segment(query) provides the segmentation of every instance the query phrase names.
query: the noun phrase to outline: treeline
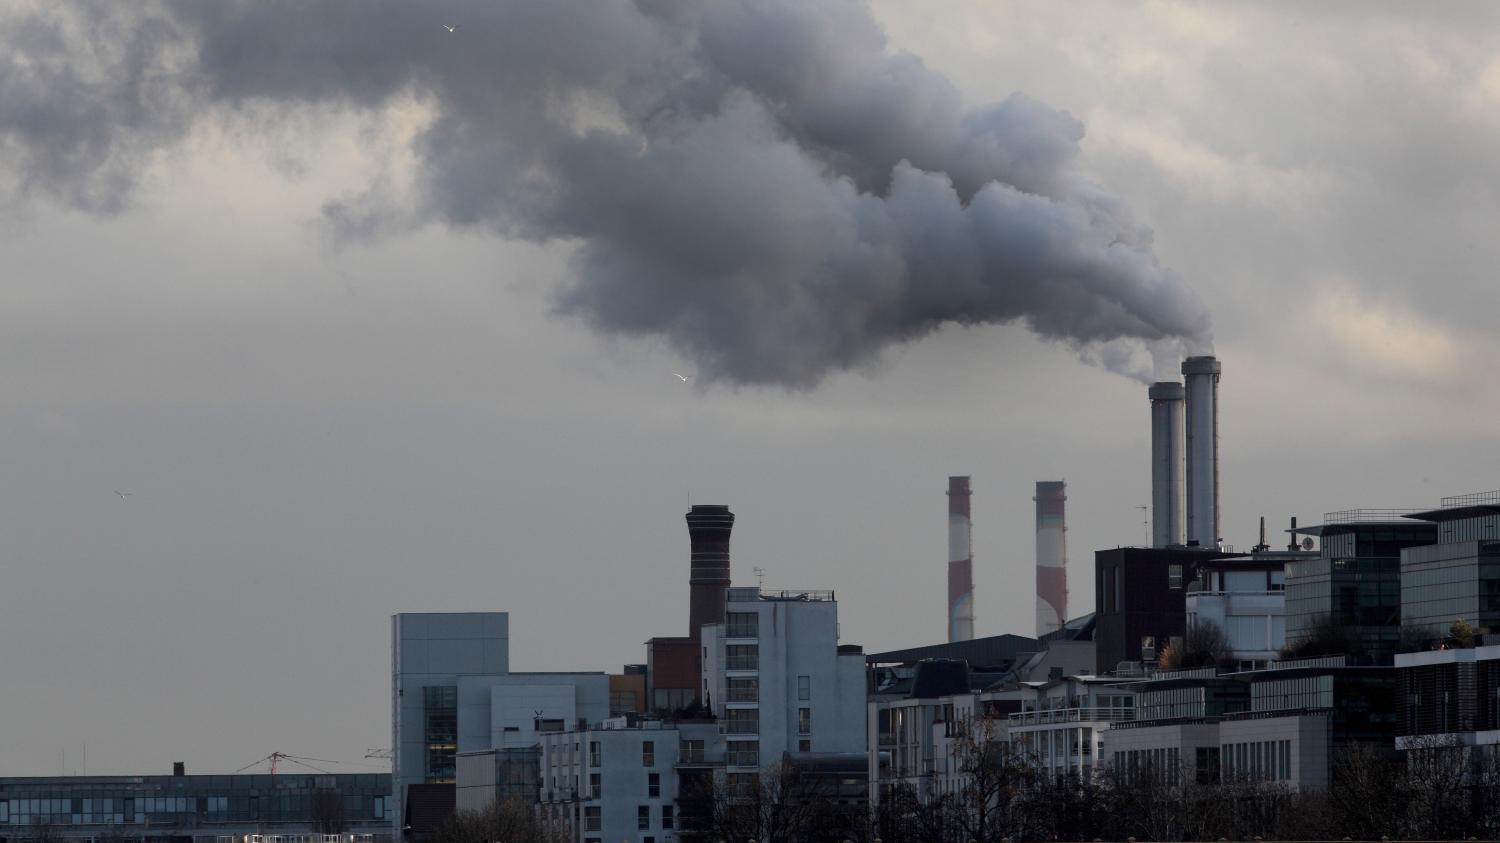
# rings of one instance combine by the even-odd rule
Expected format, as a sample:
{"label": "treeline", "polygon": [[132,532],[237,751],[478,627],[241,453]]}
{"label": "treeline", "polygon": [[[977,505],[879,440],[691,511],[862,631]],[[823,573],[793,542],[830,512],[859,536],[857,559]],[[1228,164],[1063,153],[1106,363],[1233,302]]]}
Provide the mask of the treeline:
{"label": "treeline", "polygon": [[1337,750],[1329,789],[1298,792],[1276,782],[1198,782],[1190,771],[1162,771],[1129,777],[1112,771],[1085,781],[1076,776],[1054,779],[1022,760],[1002,761],[958,790],[921,801],[911,789],[899,787],[880,801],[869,832],[884,843],[998,843],[1002,841],[1077,841],[1137,839],[1143,841],[1293,840],[1459,840],[1500,838],[1500,777],[1491,757],[1476,759],[1461,751],[1425,750],[1403,757],[1368,746],[1357,745]]}

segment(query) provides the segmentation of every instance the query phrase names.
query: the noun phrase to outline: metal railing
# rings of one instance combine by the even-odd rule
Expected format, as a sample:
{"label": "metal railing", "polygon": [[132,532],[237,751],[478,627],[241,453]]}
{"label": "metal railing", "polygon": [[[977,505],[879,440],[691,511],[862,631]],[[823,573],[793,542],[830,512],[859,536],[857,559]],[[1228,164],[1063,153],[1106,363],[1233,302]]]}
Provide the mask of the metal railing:
{"label": "metal railing", "polygon": [[835,601],[835,592],[831,590],[794,590],[766,591],[750,588],[732,588],[728,590],[727,598],[728,602],[747,602],[757,600],[798,601]]}
{"label": "metal railing", "polygon": [[758,655],[755,657],[736,657],[726,659],[724,668],[727,670],[758,670]]}
{"label": "metal railing", "polygon": [[745,766],[758,767],[760,763],[759,751],[730,751],[726,753],[726,763],[731,766]]}
{"label": "metal railing", "polygon": [[736,703],[751,702],[750,703],[758,702],[759,698],[758,688],[747,688],[731,687],[726,690],[725,699],[727,702]]}
{"label": "metal railing", "polygon": [[727,720],[723,722],[725,734],[759,734],[759,725],[758,720],[747,721],[731,720]]}
{"label": "metal railing", "polygon": [[1482,492],[1444,497],[1440,500],[1441,508],[1447,508],[1484,505],[1500,505],[1500,490]]}
{"label": "metal railing", "polygon": [[737,638],[754,639],[758,638],[758,624],[726,624],[724,630],[724,638]]}
{"label": "metal railing", "polygon": [[1008,718],[1010,727],[1091,721],[1116,721],[1132,719],[1136,713],[1134,707],[1080,707],[1061,709],[1033,710],[1010,714]]}
{"label": "metal railing", "polygon": [[[1396,521],[1403,521],[1406,516],[1416,512],[1424,511],[1426,507],[1405,507],[1401,508],[1370,508],[1346,510],[1324,513],[1324,521],[1328,524],[1349,524],[1369,522]],[[1413,524],[1421,523],[1414,520]]]}

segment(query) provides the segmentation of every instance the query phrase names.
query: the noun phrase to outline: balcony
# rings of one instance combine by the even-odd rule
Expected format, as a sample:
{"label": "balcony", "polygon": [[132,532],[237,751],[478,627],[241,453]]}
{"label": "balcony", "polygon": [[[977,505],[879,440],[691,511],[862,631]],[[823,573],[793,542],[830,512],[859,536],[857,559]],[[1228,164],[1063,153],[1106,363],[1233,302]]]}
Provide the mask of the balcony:
{"label": "balcony", "polygon": [[723,721],[724,734],[742,735],[745,734],[759,734],[759,727],[758,720],[750,721]]}
{"label": "balcony", "polygon": [[1073,708],[1026,711],[1009,715],[1008,721],[1010,727],[1087,722],[1111,722],[1135,719],[1135,707],[1077,707]]}
{"label": "balcony", "polygon": [[758,657],[739,657],[726,659],[724,667],[725,670],[754,671],[758,670]]}
{"label": "balcony", "polygon": [[758,688],[747,688],[729,687],[725,693],[725,701],[729,703],[755,703],[759,701]]}
{"label": "balcony", "polygon": [[730,751],[726,753],[726,764],[730,766],[760,767],[760,757],[758,751]]}

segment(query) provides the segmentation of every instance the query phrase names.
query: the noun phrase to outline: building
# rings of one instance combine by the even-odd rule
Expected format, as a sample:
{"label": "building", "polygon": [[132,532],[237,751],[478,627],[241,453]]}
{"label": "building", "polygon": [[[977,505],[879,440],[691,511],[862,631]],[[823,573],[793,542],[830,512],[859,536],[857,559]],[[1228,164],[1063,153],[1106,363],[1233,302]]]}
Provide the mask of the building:
{"label": "building", "polygon": [[730,542],[735,517],[726,505],[693,505],[685,516],[690,540],[689,615],[687,636],[657,637],[647,642],[646,695],[644,710],[663,716],[669,716],[701,703],[700,694],[703,674],[701,628],[706,624],[723,622],[724,596],[730,584]]}
{"label": "building", "polygon": [[285,835],[293,842],[302,834],[322,840],[322,832],[343,834],[343,841],[388,840],[393,812],[390,775],[381,773],[351,774],[281,774],[16,777],[0,778],[0,841],[41,841],[117,839],[151,843],[212,843],[216,838],[255,835]]}
{"label": "building", "polygon": [[671,722],[621,717],[581,730],[543,735],[540,747],[540,814],[574,841],[650,843],[672,839],[680,830],[678,803],[684,783],[704,782],[704,776],[723,763],[724,740],[713,722]]}
{"label": "building", "polygon": [[1431,544],[1401,549],[1401,625],[1430,639],[1444,638],[1455,619],[1465,618],[1477,628],[1500,630],[1500,491],[1482,493],[1444,498],[1440,509],[1416,514],[1410,517],[1437,524],[1436,540]]}
{"label": "building", "polygon": [[1403,517],[1412,510],[1362,510],[1327,513],[1322,525],[1297,528],[1294,533],[1319,537],[1319,557],[1289,562],[1286,572],[1286,638],[1293,647],[1316,636],[1320,624],[1348,635],[1351,654],[1374,663],[1390,664],[1400,641],[1402,616],[1402,562],[1404,549],[1434,544],[1438,535],[1438,524]]}
{"label": "building", "polygon": [[408,790],[414,786],[433,786],[423,788],[424,804],[444,802],[442,785],[449,791],[456,778],[456,758],[459,740],[459,679],[464,676],[504,676],[509,670],[508,614],[503,612],[471,613],[405,613],[392,616],[392,755],[391,797],[398,840],[404,827],[420,830],[426,823],[420,823],[406,811]]}
{"label": "building", "polygon": [[1154,665],[1160,651],[1171,639],[1185,635],[1187,585],[1197,577],[1200,564],[1234,555],[1218,550],[1178,547],[1160,548],[1123,547],[1095,552],[1095,673],[1110,674],[1125,669]]}
{"label": "building", "polygon": [[1013,749],[1053,777],[1074,776],[1087,780],[1093,776],[1102,756],[1102,736],[1112,723],[1135,719],[1135,680],[1116,680],[1089,675],[1068,677],[1021,686],[1030,693],[1022,697],[1022,710],[1008,715],[1007,736]]}
{"label": "building", "polygon": [[973,638],[974,624],[972,537],[970,476],[949,476],[948,499],[948,641],[965,641]]}
{"label": "building", "polygon": [[1190,585],[1185,602],[1187,627],[1210,621],[1223,631],[1229,651],[1226,657],[1238,670],[1262,669],[1279,658],[1285,643],[1285,580],[1284,567],[1287,562],[1317,558],[1317,552],[1258,550],[1248,556],[1226,557],[1199,564],[1197,579]]}
{"label": "building", "polygon": [[[1020,709],[1019,693],[1013,702],[981,701],[981,690],[974,685],[975,676],[961,660],[925,660],[912,665],[910,677],[892,683],[871,693],[867,721],[867,769],[871,804],[877,806],[897,788],[905,788],[924,802],[962,787],[963,778],[958,745],[969,734],[983,734],[990,739],[1003,740],[1007,713]],[[966,733],[978,717],[988,720],[988,728]]]}
{"label": "building", "polygon": [[1212,668],[1163,674],[1139,687],[1136,719],[1117,723],[1104,734],[1103,749],[1114,771],[1123,776],[1190,777],[1201,783],[1242,780],[1279,782],[1290,788],[1327,788],[1338,749],[1356,742],[1390,747],[1394,733],[1396,676],[1391,667],[1347,666],[1345,656],[1279,663],[1266,670],[1216,676]]}
{"label": "building", "polygon": [[1398,654],[1394,659],[1398,681],[1399,736],[1395,742],[1400,749],[1436,747],[1495,747],[1500,744],[1500,645],[1486,645],[1477,647],[1437,650]]}
{"label": "building", "polygon": [[865,751],[865,656],[858,648],[838,645],[837,605],[833,592],[768,592],[745,587],[728,589],[723,623],[704,626],[704,699],[725,730],[727,774],[756,773],[777,763],[787,753],[844,753]]}

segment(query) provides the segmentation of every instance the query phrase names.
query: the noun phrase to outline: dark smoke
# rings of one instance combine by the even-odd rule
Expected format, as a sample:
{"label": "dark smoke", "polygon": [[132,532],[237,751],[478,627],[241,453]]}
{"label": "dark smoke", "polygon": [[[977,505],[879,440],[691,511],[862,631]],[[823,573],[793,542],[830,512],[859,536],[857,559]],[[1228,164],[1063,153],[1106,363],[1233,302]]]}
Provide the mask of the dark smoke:
{"label": "dark smoke", "polygon": [[167,2],[156,5],[89,3],[38,6],[0,20],[0,155],[14,196],[46,195],[75,207],[108,214],[126,206],[141,168],[205,118],[274,119],[304,107],[379,110],[400,97],[419,97],[436,115],[416,140],[418,196],[397,202],[375,192],[329,201],[324,217],[344,237],[368,236],[433,220],[524,238],[578,243],[576,272],[558,300],[560,309],[607,333],[662,336],[697,360],[703,378],[809,387],[833,370],[870,364],[890,345],[917,339],[945,324],[1022,322],[1040,336],[1068,343],[1099,364],[1135,375],[1142,349],[1198,350],[1208,346],[1208,315],[1190,289],[1151,254],[1151,237],[1119,199],[1082,179],[1071,169],[1085,130],[1075,118],[1021,94],[967,110],[953,85],[912,55],[887,52],[885,36],[862,3],[847,1],[532,0],[417,3],[401,0]]}

